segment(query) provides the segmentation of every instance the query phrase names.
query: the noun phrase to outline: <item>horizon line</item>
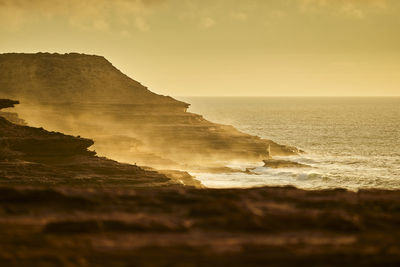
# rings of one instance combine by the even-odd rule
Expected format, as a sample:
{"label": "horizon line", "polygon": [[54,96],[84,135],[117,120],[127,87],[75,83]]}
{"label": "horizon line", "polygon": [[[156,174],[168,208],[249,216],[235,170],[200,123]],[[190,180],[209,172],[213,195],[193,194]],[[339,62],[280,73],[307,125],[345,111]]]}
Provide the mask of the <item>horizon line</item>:
{"label": "horizon line", "polygon": [[341,96],[327,96],[319,95],[301,96],[292,95],[294,96],[288,96],[282,95],[284,96],[264,95],[214,95],[216,96],[210,95],[176,95],[173,97],[217,97],[215,98],[222,97],[230,97],[235,98],[246,97],[250,98],[251,97],[258,97],[279,98],[396,98],[400,97],[400,95],[365,95],[367,96],[362,95],[346,96],[345,95]]}

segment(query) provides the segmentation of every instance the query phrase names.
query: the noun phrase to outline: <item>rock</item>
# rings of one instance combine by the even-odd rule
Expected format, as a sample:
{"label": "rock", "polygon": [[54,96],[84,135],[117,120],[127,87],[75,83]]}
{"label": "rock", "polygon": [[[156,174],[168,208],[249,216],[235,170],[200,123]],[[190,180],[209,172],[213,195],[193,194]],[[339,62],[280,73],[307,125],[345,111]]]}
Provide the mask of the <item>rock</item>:
{"label": "rock", "polygon": [[[170,163],[207,165],[217,159],[223,161],[239,160],[246,161],[258,161],[268,157],[268,146],[271,154],[278,156],[297,155],[299,150],[241,132],[231,126],[213,123],[196,114],[187,112],[189,104],[169,97],[156,94],[148,90],[145,86],[123,74],[103,57],[72,53],[63,55],[59,54],[40,53],[38,54],[0,54],[0,96],[14,97],[24,101],[24,108],[19,108],[19,115],[29,123],[33,121],[50,129],[74,135],[82,134],[95,140],[97,145],[96,150],[99,154],[114,158],[124,153],[124,159],[131,163],[138,162],[152,166],[153,158],[165,159],[165,167],[170,168]],[[112,151],[101,136],[128,136],[136,139],[142,144],[133,151],[128,146]]]}
{"label": "rock", "polygon": [[273,159],[269,159],[267,160],[263,160],[264,164],[264,167],[275,168],[307,168],[312,167],[308,165],[295,162],[286,160]]}
{"label": "rock", "polygon": [[6,108],[14,107],[17,104],[19,104],[19,101],[17,101],[6,99],[0,99],[0,110]]}
{"label": "rock", "polygon": [[245,173],[251,175],[260,175],[252,171],[256,168],[246,168]]}
{"label": "rock", "polygon": [[[16,125],[0,116],[0,185],[8,184],[31,185],[78,185],[82,186],[118,185],[137,188],[147,187],[190,186],[201,186],[201,184],[187,173],[179,175],[166,175],[154,170],[146,170],[136,165],[124,164],[102,157],[98,157],[95,152],[87,149],[95,143],[90,139],[71,136],[56,132],[50,132],[43,129],[26,126]],[[4,103],[13,103],[9,101],[0,101]]]}
{"label": "rock", "polygon": [[[26,122],[22,119],[20,119],[17,113],[8,112],[4,112],[0,111],[0,117],[2,117],[13,123],[21,125],[26,125]],[[13,107],[17,104],[19,104],[19,101],[12,100],[6,99],[0,99],[0,110],[5,108],[9,108]]]}

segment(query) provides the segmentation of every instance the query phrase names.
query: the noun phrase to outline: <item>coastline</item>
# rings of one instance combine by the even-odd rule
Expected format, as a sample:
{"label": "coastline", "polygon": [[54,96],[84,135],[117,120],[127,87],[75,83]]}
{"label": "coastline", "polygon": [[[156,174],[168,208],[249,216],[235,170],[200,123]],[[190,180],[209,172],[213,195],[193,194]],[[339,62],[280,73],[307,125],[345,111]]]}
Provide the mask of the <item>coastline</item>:
{"label": "coastline", "polygon": [[[394,265],[400,263],[400,233],[398,226],[400,219],[400,190],[384,190],[372,189],[353,192],[345,189],[313,190],[299,189],[291,186],[226,189],[207,188],[189,172],[149,165],[123,163],[98,156],[95,151],[88,149],[97,141],[80,137],[28,126],[13,113],[2,113],[15,123],[0,118],[1,147],[0,156],[0,265],[14,266],[29,265],[70,265],[165,266],[172,262],[179,263],[183,266],[259,266],[268,263],[272,265],[324,265],[381,264]],[[148,116],[148,107],[139,103],[133,104],[134,108],[122,116],[117,103],[112,110],[100,104],[73,105],[88,110],[89,118],[80,122],[81,110],[74,108],[75,115],[65,115],[65,107],[52,106],[48,113],[39,107],[26,109],[24,115],[34,110],[42,116],[38,121],[46,122],[47,116],[54,116],[54,123],[64,123],[64,118],[72,119],[71,127],[78,125],[92,134],[113,128],[109,136],[100,137],[104,151],[113,147],[115,154],[132,153],[132,161],[140,153],[149,162],[163,162],[167,166],[177,164],[189,170],[206,171],[211,175],[233,174],[243,179],[257,176],[257,170],[195,164],[189,165],[187,160],[198,157],[212,162],[217,158],[209,156],[215,152],[223,159],[250,158],[261,163],[265,160],[266,169],[280,171],[288,168],[305,169],[313,167],[306,162],[288,161],[278,156],[299,155],[301,150],[252,135],[228,125],[209,122],[199,115],[180,110],[165,104],[176,100],[158,95],[161,102],[154,105],[160,109]],[[126,124],[135,130],[149,126],[151,138],[160,139],[152,146],[161,148],[156,155],[150,151],[134,151],[144,142],[134,136],[118,135]],[[127,77],[124,82],[132,83],[152,101],[154,94]],[[108,71],[117,75],[114,81],[119,81],[120,73],[107,63]],[[183,139],[187,143],[178,150],[170,150]],[[92,69],[104,66],[105,58],[99,63],[95,59]],[[157,118],[154,124],[144,124],[148,117]],[[93,119],[96,123],[95,128],[84,124]],[[4,108],[11,107],[18,102],[7,101]],[[178,108],[188,108],[186,103],[178,102]],[[97,77],[87,80],[97,86]],[[171,161],[167,154],[176,156]],[[192,143],[192,136],[196,136],[196,141]]]}

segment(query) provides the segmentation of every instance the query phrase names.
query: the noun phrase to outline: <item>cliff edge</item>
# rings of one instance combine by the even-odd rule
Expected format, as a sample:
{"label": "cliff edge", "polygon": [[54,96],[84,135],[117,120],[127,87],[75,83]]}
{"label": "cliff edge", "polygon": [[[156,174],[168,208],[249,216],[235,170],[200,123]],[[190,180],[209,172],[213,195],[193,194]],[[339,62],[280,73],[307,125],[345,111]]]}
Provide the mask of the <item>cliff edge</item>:
{"label": "cliff edge", "polygon": [[[63,55],[59,54],[41,53],[37,54],[0,54],[0,97],[12,97],[24,101],[25,108],[18,109],[19,115],[31,125],[43,125],[49,129],[75,135],[81,134],[96,140],[95,150],[100,154],[121,161],[161,167],[169,167],[177,162],[192,165],[213,164],[219,161],[243,160],[248,161],[260,161],[268,157],[268,146],[274,155],[292,155],[300,152],[296,148],[290,147],[243,133],[231,126],[213,123],[205,119],[200,115],[187,112],[189,104],[151,92],[144,86],[122,73],[103,57],[73,53]],[[126,139],[133,140],[132,145],[127,145]],[[154,162],[155,157],[160,160]]]}
{"label": "cliff edge", "polygon": [[[108,186],[119,185],[136,188],[147,187],[163,187],[187,185],[200,187],[200,183],[187,175],[182,178],[177,176],[160,174],[157,170],[144,169],[136,165],[124,164],[102,157],[98,157],[95,152],[87,149],[95,143],[91,140],[84,138],[71,136],[56,132],[50,132],[43,129],[14,124],[0,116],[0,185],[73,185]],[[10,107],[19,102],[0,99],[0,109]]]}

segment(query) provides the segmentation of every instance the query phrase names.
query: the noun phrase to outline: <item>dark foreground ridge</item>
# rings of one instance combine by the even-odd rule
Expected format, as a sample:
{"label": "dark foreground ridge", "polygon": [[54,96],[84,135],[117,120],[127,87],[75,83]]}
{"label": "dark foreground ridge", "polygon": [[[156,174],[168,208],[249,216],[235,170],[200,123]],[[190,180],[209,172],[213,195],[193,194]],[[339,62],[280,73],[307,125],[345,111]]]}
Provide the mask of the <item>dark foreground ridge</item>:
{"label": "dark foreground ridge", "polygon": [[395,266],[400,263],[400,192],[369,190],[356,193],[343,190],[317,191],[305,191],[292,188],[265,188],[241,190],[225,190],[170,188],[127,189],[123,187],[90,188],[64,187],[49,189],[2,186],[0,190],[0,266],[7,266],[175,266],[322,266],[377,266]]}

